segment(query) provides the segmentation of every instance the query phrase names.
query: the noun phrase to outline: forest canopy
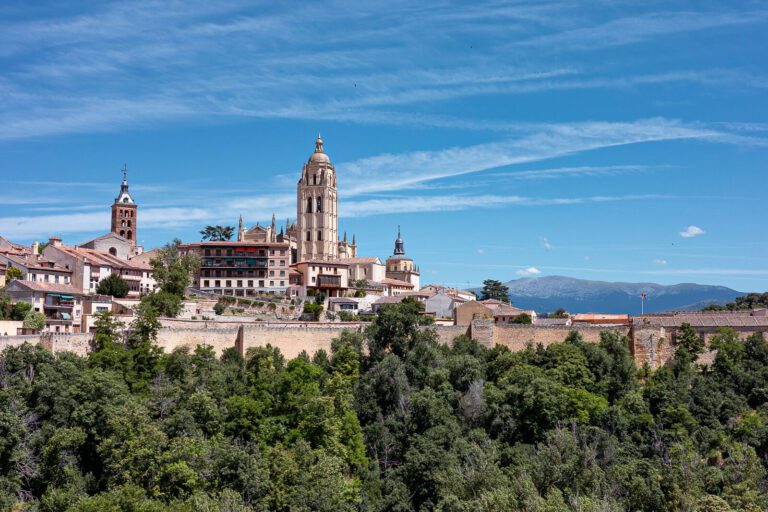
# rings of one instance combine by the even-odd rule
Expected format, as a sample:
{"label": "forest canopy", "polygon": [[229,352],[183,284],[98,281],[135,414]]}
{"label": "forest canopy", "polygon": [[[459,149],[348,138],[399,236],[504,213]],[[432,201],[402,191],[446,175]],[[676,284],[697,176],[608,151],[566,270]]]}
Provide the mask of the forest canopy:
{"label": "forest canopy", "polygon": [[387,307],[364,333],[345,333],[333,342],[332,350],[287,360],[272,346],[250,349],[244,357],[231,348],[217,358],[208,346],[164,353],[153,344],[158,325],[147,307],[126,333],[110,314],[101,314],[95,337],[96,349],[85,358],[26,345],[0,352],[0,509],[52,511],[310,511],[691,511],[766,510],[768,441],[768,345],[759,334],[740,341],[733,331],[722,331],[711,342],[719,351],[710,367],[695,363],[704,343],[688,326],[681,332],[674,362],[654,372],[634,366],[626,338],[615,332],[604,332],[598,344],[585,343],[575,331],[561,343],[514,352],[499,346],[489,350],[462,335],[450,346],[438,344],[435,332],[423,326],[418,304],[409,300]]}

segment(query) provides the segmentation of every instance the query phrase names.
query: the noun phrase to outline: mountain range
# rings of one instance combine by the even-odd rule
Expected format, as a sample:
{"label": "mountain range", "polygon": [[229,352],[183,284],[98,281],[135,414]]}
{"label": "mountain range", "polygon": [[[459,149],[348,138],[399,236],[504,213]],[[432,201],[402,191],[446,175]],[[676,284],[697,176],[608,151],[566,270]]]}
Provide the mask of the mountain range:
{"label": "mountain range", "polygon": [[709,304],[724,304],[732,301],[743,293],[726,287],[688,283],[665,285],[653,283],[633,283],[584,280],[561,276],[547,276],[534,278],[523,278],[510,281],[504,284],[509,287],[509,296],[515,306],[540,312],[550,312],[562,308],[572,313],[583,313],[587,312],[616,314],[627,313],[634,315],[641,314],[641,294],[646,293],[644,309],[645,313],[653,313],[671,311],[690,311],[699,310]]}

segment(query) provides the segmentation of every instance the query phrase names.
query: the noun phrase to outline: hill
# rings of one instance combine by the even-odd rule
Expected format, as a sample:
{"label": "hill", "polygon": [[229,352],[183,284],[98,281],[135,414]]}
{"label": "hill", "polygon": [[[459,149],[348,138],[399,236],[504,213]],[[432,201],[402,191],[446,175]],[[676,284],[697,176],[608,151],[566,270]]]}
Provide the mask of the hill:
{"label": "hill", "polygon": [[561,276],[547,276],[535,278],[522,278],[504,283],[509,287],[511,301],[518,307],[534,309],[539,312],[547,312],[562,308],[570,312],[591,312],[640,314],[640,295],[646,292],[645,313],[698,310],[709,304],[722,304],[732,301],[743,293],[726,287],[686,283],[671,285],[664,285],[653,283],[633,283],[584,280]]}

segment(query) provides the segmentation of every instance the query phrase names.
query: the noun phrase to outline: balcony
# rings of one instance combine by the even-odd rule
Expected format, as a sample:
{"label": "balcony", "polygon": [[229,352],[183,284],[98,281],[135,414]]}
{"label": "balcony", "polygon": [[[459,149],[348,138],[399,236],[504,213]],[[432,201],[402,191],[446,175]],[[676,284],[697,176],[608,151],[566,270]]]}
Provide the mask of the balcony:
{"label": "balcony", "polygon": [[316,285],[319,288],[341,288],[341,276],[337,275],[318,275]]}

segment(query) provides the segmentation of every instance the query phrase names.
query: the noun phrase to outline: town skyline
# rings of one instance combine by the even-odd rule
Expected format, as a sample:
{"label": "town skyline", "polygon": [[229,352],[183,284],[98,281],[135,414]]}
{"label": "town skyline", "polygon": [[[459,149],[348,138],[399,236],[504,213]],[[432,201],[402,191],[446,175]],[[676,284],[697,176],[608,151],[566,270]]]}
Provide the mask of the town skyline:
{"label": "town skyline", "polygon": [[[142,215],[137,241],[149,249],[178,237],[187,243],[199,240],[199,230],[210,223],[235,226],[241,213],[249,226],[295,217],[295,180],[319,131],[335,164],[339,181],[339,232],[357,233],[363,254],[389,256],[400,224],[409,254],[422,266],[422,281],[476,287],[482,280],[557,275],[608,281],[692,282],[725,285],[740,291],[762,291],[768,286],[768,242],[763,235],[765,163],[768,149],[763,47],[768,14],[759,4],[715,10],[715,4],[674,3],[609,9],[565,7],[582,15],[578,22],[566,20],[563,4],[484,4],[481,9],[438,8],[428,12],[396,4],[390,14],[371,4],[341,20],[336,10],[323,33],[299,34],[303,20],[326,20],[321,9],[309,6],[258,13],[235,3],[187,12],[140,2],[107,5],[86,14],[65,6],[30,12],[9,4],[2,13],[6,51],[0,56],[5,101],[0,110],[0,197],[0,235],[23,244],[59,235],[67,243],[78,244],[105,232],[124,163]],[[378,22],[395,18],[382,39]],[[712,48],[706,55],[693,53],[700,47]]]}

